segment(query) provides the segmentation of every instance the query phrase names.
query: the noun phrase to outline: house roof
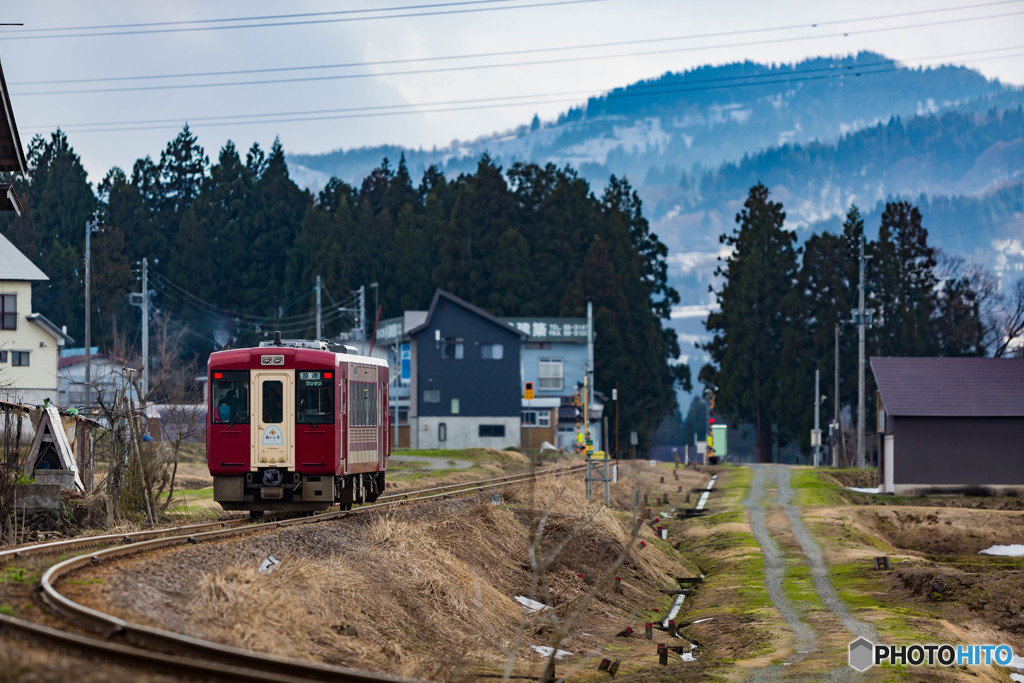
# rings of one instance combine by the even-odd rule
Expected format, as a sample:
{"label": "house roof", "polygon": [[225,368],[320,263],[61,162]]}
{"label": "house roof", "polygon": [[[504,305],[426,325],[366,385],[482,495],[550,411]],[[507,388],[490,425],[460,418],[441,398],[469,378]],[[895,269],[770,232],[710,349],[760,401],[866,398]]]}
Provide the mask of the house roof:
{"label": "house roof", "polygon": [[424,320],[416,326],[406,331],[409,336],[413,336],[424,330],[429,324],[436,310],[441,299],[446,299],[501,327],[502,329],[522,337],[529,336],[522,331],[510,326],[498,318],[450,293],[441,289],[437,289],[432,300],[430,307]]}
{"label": "house roof", "polygon": [[58,341],[64,344],[74,343],[74,339],[69,336],[60,328],[50,321],[40,313],[31,313],[26,316],[27,320],[36,324],[52,336]]}
{"label": "house roof", "polygon": [[0,211],[14,211],[17,216],[21,215],[23,208],[21,201],[16,192],[12,184],[8,183],[0,183]]}
{"label": "house roof", "polygon": [[39,268],[4,236],[0,234],[0,280],[7,281],[48,281],[49,279]]}
{"label": "house roof", "polygon": [[0,114],[0,171],[18,173],[23,175],[27,173],[27,165],[20,139],[2,66],[0,67],[0,103],[2,107]]}
{"label": "house roof", "polygon": [[979,417],[1024,417],[1024,359],[986,358],[906,358],[872,357],[870,363],[886,411],[890,416]]}

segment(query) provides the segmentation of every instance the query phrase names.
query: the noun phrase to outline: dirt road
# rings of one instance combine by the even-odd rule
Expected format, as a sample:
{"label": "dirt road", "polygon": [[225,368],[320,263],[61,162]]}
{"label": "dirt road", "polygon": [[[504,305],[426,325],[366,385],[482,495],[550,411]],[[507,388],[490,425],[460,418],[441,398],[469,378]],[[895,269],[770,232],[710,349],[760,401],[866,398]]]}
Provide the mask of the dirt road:
{"label": "dirt road", "polygon": [[[807,568],[813,580],[814,590],[820,600],[850,634],[849,641],[861,636],[878,643],[877,635],[872,627],[854,618],[834,590],[820,549],[802,522],[799,507],[792,502],[794,493],[790,483],[790,468],[776,465],[755,466],[750,489],[744,503],[749,513],[753,535],[762,549],[765,571],[765,585],[771,599],[794,635],[794,651],[787,661],[756,673],[748,680],[759,681],[778,680],[782,678],[803,678],[802,674],[790,667],[800,663],[813,653],[821,654],[822,645],[819,636],[807,621],[801,603],[795,603],[788,598],[783,586],[787,560],[794,560]],[[768,504],[778,506],[784,513],[799,549],[799,557],[787,557],[766,521],[765,494],[768,488],[776,488],[776,498]],[[836,660],[839,667],[827,673],[830,680],[845,680],[854,672]]]}

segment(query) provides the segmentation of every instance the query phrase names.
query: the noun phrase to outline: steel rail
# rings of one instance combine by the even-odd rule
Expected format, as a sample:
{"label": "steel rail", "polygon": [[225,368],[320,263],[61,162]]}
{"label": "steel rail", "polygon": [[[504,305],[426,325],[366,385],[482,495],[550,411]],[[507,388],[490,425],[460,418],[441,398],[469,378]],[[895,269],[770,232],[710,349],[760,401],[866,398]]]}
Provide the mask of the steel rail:
{"label": "steel rail", "polygon": [[[246,517],[238,517],[213,522],[128,532],[81,537],[21,546],[0,551],[0,566],[10,561],[42,554],[70,551],[113,543],[123,544],[183,533],[188,534],[223,528],[232,528],[242,526],[259,526]],[[405,500],[433,491],[448,491],[478,484],[493,482],[517,483],[531,479],[532,473],[518,473],[508,476],[444,485],[404,492],[383,495],[378,498],[379,501],[396,499]],[[537,471],[543,473],[553,473],[556,467]],[[273,524],[277,520],[268,520],[261,524]],[[325,513],[321,513],[316,519],[323,518]],[[574,466],[566,466],[560,469],[570,468]]]}
{"label": "steel rail", "polygon": [[111,543],[123,543],[152,538],[168,534],[188,533],[221,527],[238,526],[250,523],[246,516],[218,521],[129,532],[88,536],[21,546],[6,550],[0,552],[0,565],[12,559],[20,559],[32,555],[73,550]]}
{"label": "steel rail", "polygon": [[[103,635],[105,641],[74,635],[76,647],[92,649],[178,670],[182,669],[224,677],[257,680],[324,680],[361,682],[378,681],[396,682],[411,680],[392,676],[275,657],[156,628],[133,623],[77,603],[59,592],[55,585],[64,577],[83,568],[128,555],[174,546],[245,535],[271,529],[315,523],[385,509],[408,502],[424,501],[490,489],[531,479],[572,474],[584,471],[584,465],[549,469],[436,488],[457,489],[363,506],[353,510],[338,510],[309,517],[302,517],[183,535],[158,537],[100,550],[65,560],[52,566],[45,572],[36,588],[37,599],[68,621]],[[34,632],[37,636],[48,638],[50,629],[5,616],[0,625]],[[188,657],[172,654],[166,650],[188,652]],[[110,643],[114,638],[124,643]]]}
{"label": "steel rail", "polygon": [[[233,666],[150,651],[123,644],[114,643],[53,628],[0,614],[0,634],[14,632],[26,637],[51,643],[58,643],[66,647],[129,660],[149,667],[155,663],[178,672],[203,675],[220,680],[261,681],[291,683],[299,683],[308,679],[294,674],[270,673],[256,669]],[[340,680],[336,674],[331,680]]]}
{"label": "steel rail", "polygon": [[461,483],[445,484],[412,490],[408,492],[400,492],[393,494],[388,494],[377,499],[379,501],[386,499],[399,498],[404,499],[422,494],[428,494],[437,490],[442,490],[480,483],[486,483],[492,481],[503,481],[507,483],[516,483],[520,481],[527,481],[533,477],[535,473],[544,474],[552,474],[562,470],[569,470],[574,468],[583,469],[584,465],[562,465],[558,467],[553,467],[532,472],[521,472],[499,477],[491,477],[487,479],[478,479],[474,481],[465,481]]}

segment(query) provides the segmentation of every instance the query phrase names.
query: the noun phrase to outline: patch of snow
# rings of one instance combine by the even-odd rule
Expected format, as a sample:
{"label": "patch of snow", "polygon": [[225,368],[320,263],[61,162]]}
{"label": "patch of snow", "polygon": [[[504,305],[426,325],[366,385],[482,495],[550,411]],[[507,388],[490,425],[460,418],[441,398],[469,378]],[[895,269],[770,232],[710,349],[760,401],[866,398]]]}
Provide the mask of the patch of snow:
{"label": "patch of snow", "polygon": [[692,653],[688,652],[689,653],[682,653],[681,656],[682,661],[691,662],[696,661],[694,655],[693,657]]}
{"label": "patch of snow", "polygon": [[1010,676],[1011,681],[1014,681],[1020,683],[1024,683],[1024,675],[1013,673],[1011,673]]}
{"label": "patch of snow", "polygon": [[874,487],[844,487],[849,490],[860,493],[871,494],[880,494],[880,486]]}
{"label": "patch of snow", "polygon": [[539,611],[543,609],[547,609],[547,606],[542,603],[536,601],[523,596],[515,596],[515,600],[532,612]]}
{"label": "patch of snow", "polygon": [[1024,671],[1024,657],[1017,655],[1013,655],[1008,667]]}
{"label": "patch of snow", "polygon": [[562,650],[555,650],[548,646],[531,645],[531,649],[546,657],[551,655],[554,650],[555,655],[555,659],[561,659],[567,656],[571,656],[573,653]]}
{"label": "patch of snow", "polygon": [[664,621],[663,619],[662,625],[664,628],[668,628],[670,620],[674,620],[680,609],[685,598],[685,594],[678,594],[672,607]]}
{"label": "patch of snow", "polygon": [[704,618],[702,619],[691,622],[694,624],[701,623],[713,620],[713,618]]}
{"label": "patch of snow", "polygon": [[[1024,557],[1024,545],[1017,544],[1011,545],[994,545],[978,552],[982,554],[998,556]],[[1024,658],[1015,657],[1014,659],[1020,661],[1019,667],[1024,669]]]}

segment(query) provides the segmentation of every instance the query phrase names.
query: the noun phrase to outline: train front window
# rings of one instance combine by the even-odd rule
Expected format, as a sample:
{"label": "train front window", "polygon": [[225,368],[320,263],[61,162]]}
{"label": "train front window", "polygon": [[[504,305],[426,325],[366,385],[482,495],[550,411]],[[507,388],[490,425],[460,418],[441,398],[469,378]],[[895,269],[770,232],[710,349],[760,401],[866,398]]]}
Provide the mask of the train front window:
{"label": "train front window", "polygon": [[250,383],[248,370],[225,370],[211,372],[211,422],[217,424],[249,424],[249,393]]}
{"label": "train front window", "polygon": [[273,381],[263,381],[262,386],[262,422],[265,424],[279,424],[283,423],[283,382],[275,380]]}
{"label": "train front window", "polygon": [[308,371],[298,369],[296,387],[296,422],[302,424],[334,424],[334,389],[333,372],[328,370]]}

